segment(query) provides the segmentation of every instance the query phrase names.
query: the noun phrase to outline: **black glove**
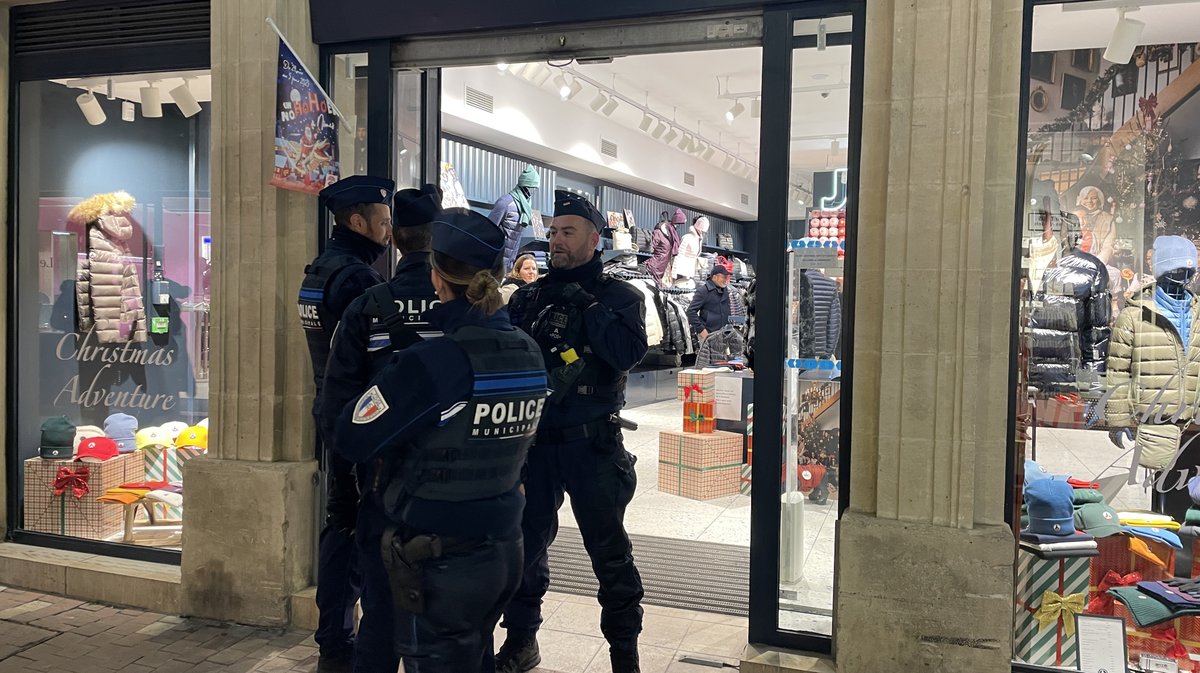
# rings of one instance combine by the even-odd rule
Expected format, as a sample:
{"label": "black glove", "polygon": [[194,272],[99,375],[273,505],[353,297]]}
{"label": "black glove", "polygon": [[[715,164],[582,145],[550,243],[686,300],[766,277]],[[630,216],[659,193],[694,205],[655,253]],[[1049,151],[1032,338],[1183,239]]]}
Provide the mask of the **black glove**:
{"label": "black glove", "polygon": [[560,296],[563,301],[581,309],[586,309],[592,304],[596,302],[595,296],[585,290],[577,283],[571,283],[565,285],[560,291]]}

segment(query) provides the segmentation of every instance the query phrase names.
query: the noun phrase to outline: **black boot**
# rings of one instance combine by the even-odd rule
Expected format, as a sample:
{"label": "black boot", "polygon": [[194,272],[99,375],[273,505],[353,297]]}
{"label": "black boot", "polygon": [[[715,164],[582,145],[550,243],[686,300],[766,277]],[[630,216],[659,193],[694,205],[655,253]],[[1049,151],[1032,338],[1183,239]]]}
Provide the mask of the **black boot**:
{"label": "black boot", "polygon": [[317,673],[351,673],[353,666],[353,656],[352,652],[342,652],[332,655],[321,655],[318,660],[317,667]]}
{"label": "black boot", "polygon": [[610,657],[612,673],[640,673],[639,656],[635,645],[633,649],[610,647]]}
{"label": "black boot", "polygon": [[510,632],[495,658],[495,665],[496,673],[524,673],[538,666],[541,662],[540,652],[535,633],[521,634]]}

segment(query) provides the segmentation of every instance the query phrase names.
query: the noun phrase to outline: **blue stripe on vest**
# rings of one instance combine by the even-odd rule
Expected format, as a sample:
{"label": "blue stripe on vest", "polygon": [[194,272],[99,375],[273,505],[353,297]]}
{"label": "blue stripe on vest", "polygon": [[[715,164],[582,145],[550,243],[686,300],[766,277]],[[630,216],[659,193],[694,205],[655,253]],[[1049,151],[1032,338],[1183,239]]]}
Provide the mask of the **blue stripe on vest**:
{"label": "blue stripe on vest", "polygon": [[475,391],[472,396],[481,398],[492,397],[499,397],[517,395],[527,395],[533,393],[544,393],[546,389],[545,385],[520,389],[507,390],[496,392],[483,392]]}
{"label": "blue stripe on vest", "polygon": [[491,374],[480,374],[476,375],[477,379],[510,378],[514,378],[541,375],[545,375],[543,370],[530,370],[532,371],[510,372]]}
{"label": "blue stripe on vest", "polygon": [[535,376],[529,376],[497,381],[492,381],[476,380],[474,384],[474,389],[478,391],[521,388],[522,389],[544,387],[546,383],[546,378],[544,375],[539,377]]}
{"label": "blue stripe on vest", "polygon": [[301,289],[298,296],[302,299],[307,299],[322,300],[324,296],[324,291],[319,289]]}

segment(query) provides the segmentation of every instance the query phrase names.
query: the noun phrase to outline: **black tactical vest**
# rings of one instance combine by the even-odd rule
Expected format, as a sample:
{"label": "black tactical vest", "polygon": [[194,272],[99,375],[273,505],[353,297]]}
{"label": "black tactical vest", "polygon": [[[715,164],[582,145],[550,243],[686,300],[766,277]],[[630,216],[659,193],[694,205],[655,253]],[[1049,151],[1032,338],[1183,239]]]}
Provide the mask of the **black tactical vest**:
{"label": "black tactical vest", "polygon": [[367,291],[364,313],[371,318],[368,347],[374,371],[387,361],[391,354],[426,339],[442,335],[426,320],[425,313],[441,303],[436,295],[422,296],[406,294],[397,297],[390,284],[380,284]]}
{"label": "black tactical vest", "polygon": [[399,511],[409,496],[428,500],[460,502],[495,497],[512,490],[518,483],[528,450],[533,442],[547,393],[545,370],[537,345],[520,330],[502,331],[477,327],[464,327],[447,336],[458,344],[467,355],[475,378],[472,396],[443,413],[440,425],[424,433],[408,447],[390,472],[392,477],[384,492],[385,510],[399,520]]}
{"label": "black tactical vest", "polygon": [[[525,312],[523,329],[534,339],[541,349],[547,371],[552,373],[557,369],[567,365],[559,351],[569,348],[573,349],[584,365],[563,396],[555,396],[556,401],[560,403],[578,395],[603,400],[615,399],[624,389],[627,381],[627,373],[619,371],[594,354],[587,340],[582,309],[567,304],[540,300],[546,296],[540,289],[530,300],[530,305]],[[608,276],[601,276],[593,290],[598,295],[604,286],[616,281]]]}
{"label": "black tactical vest", "polygon": [[329,353],[334,329],[340,320],[341,315],[331,315],[327,308],[326,295],[331,281],[335,275],[351,266],[364,264],[359,258],[349,254],[321,256],[305,267],[305,277],[300,288],[297,304],[302,327],[305,331],[318,389],[322,386],[324,370]]}

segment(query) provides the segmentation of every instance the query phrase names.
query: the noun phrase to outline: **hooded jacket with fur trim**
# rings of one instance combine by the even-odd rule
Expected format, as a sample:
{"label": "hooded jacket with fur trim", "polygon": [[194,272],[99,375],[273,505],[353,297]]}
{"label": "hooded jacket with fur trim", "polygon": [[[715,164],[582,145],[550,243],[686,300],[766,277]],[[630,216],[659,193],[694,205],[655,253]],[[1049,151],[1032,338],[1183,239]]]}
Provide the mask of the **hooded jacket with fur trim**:
{"label": "hooded jacket with fur trim", "polygon": [[77,205],[68,215],[68,222],[85,226],[87,241],[87,256],[79,262],[77,271],[76,298],[80,333],[94,328],[97,341],[103,343],[145,342],[146,338],[146,316],[137,268],[129,259],[130,251],[128,245],[134,230],[131,215],[135,200],[125,192],[94,195]]}

